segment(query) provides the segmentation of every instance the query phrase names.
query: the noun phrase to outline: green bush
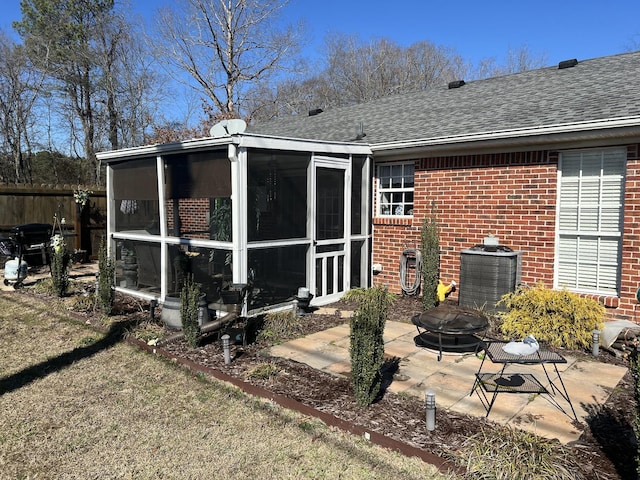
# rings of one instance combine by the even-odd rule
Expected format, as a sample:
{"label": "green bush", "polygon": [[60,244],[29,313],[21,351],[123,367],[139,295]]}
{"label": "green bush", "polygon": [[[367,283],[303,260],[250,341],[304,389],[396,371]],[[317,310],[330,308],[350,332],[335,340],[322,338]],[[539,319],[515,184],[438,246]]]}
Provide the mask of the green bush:
{"label": "green bush", "polygon": [[358,298],[359,306],[350,321],[350,341],[351,381],[356,401],[359,406],[364,407],[369,406],[376,398],[380,392],[382,378],[381,369],[383,364],[384,348],[383,333],[387,315],[387,310],[391,303],[390,297],[385,287],[373,287],[364,291]]}
{"label": "green bush", "polygon": [[529,288],[521,287],[503,296],[498,304],[507,307],[507,313],[503,314],[501,329],[504,334],[511,337],[522,338],[531,334],[535,336],[537,340],[548,343],[553,346],[573,349],[589,347],[592,341],[592,331],[598,329],[602,329],[605,316],[605,307],[597,301],[565,290],[554,290],[546,288],[542,285]]}
{"label": "green bush", "polygon": [[438,228],[437,221],[435,214],[435,205],[432,205],[432,213],[424,219],[421,233],[421,237],[422,277],[422,301],[424,309],[428,310],[436,306],[437,302],[437,290],[440,273],[440,265]]}
{"label": "green bush", "polygon": [[98,297],[102,310],[106,315],[110,315],[113,308],[115,297],[115,262],[112,256],[108,255],[107,245],[104,237],[101,242],[99,254],[99,264]]}
{"label": "green bush", "polygon": [[197,346],[200,334],[200,328],[198,319],[200,298],[202,293],[199,284],[195,283],[192,275],[187,275],[180,294],[181,303],[180,312],[184,337],[190,347],[194,348]]}
{"label": "green bush", "polygon": [[[359,302],[364,299],[369,295],[369,288],[359,288],[361,287],[349,290],[342,296],[342,300]],[[399,296],[386,290],[387,302],[389,306],[396,302]]]}
{"label": "green bush", "polygon": [[301,331],[301,319],[291,310],[268,313],[265,317],[263,326],[258,336],[258,339],[268,341],[274,343],[278,343],[294,336]]}
{"label": "green bush", "polygon": [[67,250],[66,246],[63,242],[59,242],[54,246],[51,261],[51,276],[55,292],[58,297],[64,297],[67,293],[69,286],[69,270],[71,262],[71,257]]}

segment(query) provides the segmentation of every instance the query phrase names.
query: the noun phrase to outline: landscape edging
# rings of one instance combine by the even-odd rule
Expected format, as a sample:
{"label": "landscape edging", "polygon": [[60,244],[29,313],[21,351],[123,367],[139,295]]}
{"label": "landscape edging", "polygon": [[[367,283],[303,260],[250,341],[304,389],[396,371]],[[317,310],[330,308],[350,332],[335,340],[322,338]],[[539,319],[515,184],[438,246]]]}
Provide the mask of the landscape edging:
{"label": "landscape edging", "polygon": [[304,415],[317,418],[328,425],[362,437],[381,447],[398,452],[408,457],[416,457],[436,467],[442,473],[450,473],[465,474],[464,470],[451,462],[439,456],[382,434],[339,418],[286,396],[272,392],[266,389],[227,374],[219,370],[199,364],[189,359],[181,357],[159,347],[134,338],[127,338],[128,342],[149,353],[161,356],[175,362],[192,371],[202,373],[224,382],[229,383],[250,395],[267,399],[287,409],[295,411]]}

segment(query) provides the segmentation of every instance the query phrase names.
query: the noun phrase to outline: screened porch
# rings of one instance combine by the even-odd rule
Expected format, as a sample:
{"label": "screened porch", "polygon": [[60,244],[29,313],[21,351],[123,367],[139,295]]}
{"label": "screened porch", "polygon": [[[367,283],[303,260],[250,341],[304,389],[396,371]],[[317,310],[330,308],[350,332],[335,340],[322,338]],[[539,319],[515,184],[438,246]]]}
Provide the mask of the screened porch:
{"label": "screened porch", "polygon": [[126,293],[163,302],[166,296],[177,296],[186,277],[191,275],[205,293],[210,308],[223,310],[222,294],[239,286],[247,291],[244,315],[292,303],[300,288],[307,288],[312,296],[311,306],[337,301],[349,288],[369,286],[371,237],[370,225],[372,162],[367,146],[355,144],[324,144],[243,134],[225,138],[211,138],[102,153],[99,158],[107,164],[108,196],[108,234],[111,252],[116,260],[116,288]]}

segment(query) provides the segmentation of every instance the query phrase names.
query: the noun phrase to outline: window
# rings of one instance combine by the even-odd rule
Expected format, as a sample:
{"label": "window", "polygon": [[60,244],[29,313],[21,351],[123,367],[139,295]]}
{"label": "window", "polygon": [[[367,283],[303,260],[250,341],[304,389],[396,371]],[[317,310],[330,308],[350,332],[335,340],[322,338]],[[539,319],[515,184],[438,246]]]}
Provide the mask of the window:
{"label": "window", "polygon": [[556,286],[582,292],[615,295],[619,293],[620,262],[623,219],[623,204],[626,158],[626,149],[607,149],[562,153],[560,161],[557,241],[556,260]]}
{"label": "window", "polygon": [[249,242],[295,238],[305,238],[307,234],[307,178],[310,155],[305,153],[290,153],[270,151],[250,151],[248,158],[247,185],[247,225]]}
{"label": "window", "polygon": [[160,235],[159,200],[157,174],[157,162],[154,157],[128,162],[117,163],[111,165],[113,180],[113,197],[115,204],[114,214],[116,232],[133,232],[139,234]]}
{"label": "window", "polygon": [[386,216],[408,216],[413,215],[414,189],[414,163],[404,163],[402,164],[387,164],[378,166],[378,214]]}

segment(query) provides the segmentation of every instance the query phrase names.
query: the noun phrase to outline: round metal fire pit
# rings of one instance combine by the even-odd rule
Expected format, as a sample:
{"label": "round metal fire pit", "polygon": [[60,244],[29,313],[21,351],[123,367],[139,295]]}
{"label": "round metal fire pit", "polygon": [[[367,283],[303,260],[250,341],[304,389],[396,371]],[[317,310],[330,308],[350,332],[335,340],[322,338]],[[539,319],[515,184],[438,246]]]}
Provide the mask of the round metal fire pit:
{"label": "round metal fire pit", "polygon": [[437,360],[441,360],[443,351],[475,351],[480,341],[476,334],[486,331],[489,326],[488,318],[479,311],[462,309],[453,305],[443,303],[436,307],[413,317],[412,322],[418,330],[418,335],[414,339],[417,346],[438,349],[439,353]]}

